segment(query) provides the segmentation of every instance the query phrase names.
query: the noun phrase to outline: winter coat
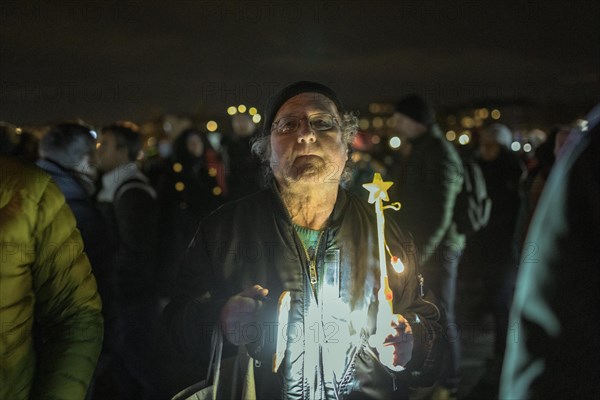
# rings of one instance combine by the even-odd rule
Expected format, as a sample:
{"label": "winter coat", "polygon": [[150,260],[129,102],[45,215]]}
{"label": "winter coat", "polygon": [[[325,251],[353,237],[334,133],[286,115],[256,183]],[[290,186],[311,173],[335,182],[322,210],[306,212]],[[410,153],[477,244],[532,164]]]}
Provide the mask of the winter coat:
{"label": "winter coat", "polygon": [[520,182],[524,171],[524,167],[516,155],[506,147],[501,146],[500,153],[496,159],[489,161],[483,160],[480,156],[475,159],[480,166],[486,182],[487,189],[492,205],[489,222],[486,226],[470,238],[470,251],[473,255],[474,262],[483,267],[492,263],[515,267],[517,263],[516,240],[517,221],[522,199],[520,189]]}
{"label": "winter coat", "polygon": [[50,175],[63,194],[77,221],[77,227],[81,234],[84,244],[84,249],[89,259],[98,284],[100,293],[103,299],[109,297],[108,291],[110,270],[109,257],[110,246],[107,237],[107,231],[104,221],[93,200],[91,190],[87,190],[76,173],[65,168],[49,159],[40,159],[36,164]]}
{"label": "winter coat", "polygon": [[423,368],[431,371],[430,383],[436,374],[430,370],[438,364],[441,339],[438,308],[421,298],[414,254],[395,223],[389,219],[387,225],[387,242],[393,254],[399,256],[405,265],[405,271],[397,275],[388,263],[388,273],[394,296],[394,312],[404,315],[410,322],[414,333],[415,349],[407,370],[395,374],[376,359],[366,341],[375,330],[375,322],[378,309],[379,269],[376,218],[371,206],[343,189],[339,190],[336,204],[316,254],[318,277],[316,296],[312,289],[307,270],[308,260],[275,184],[269,188],[235,202],[226,204],[202,222],[184,260],[179,279],[179,295],[167,306],[164,317],[171,330],[173,344],[191,357],[200,358],[207,353],[211,325],[217,320],[221,308],[228,299],[253,284],[259,284],[268,289],[273,305],[284,290],[291,292],[291,308],[288,325],[285,358],[277,375],[271,372],[272,358],[276,341],[268,328],[276,325],[275,309],[264,317],[266,322],[258,324],[260,337],[248,347],[251,355],[260,362],[253,364],[257,398],[278,398],[295,399],[348,397],[353,395],[362,398],[399,398],[408,396],[408,380],[418,377]]}
{"label": "winter coat", "polygon": [[439,257],[440,246],[449,247],[460,250],[464,246],[465,240],[464,236],[457,233],[453,217],[454,209],[457,195],[461,192],[463,182],[462,163],[458,154],[452,145],[443,137],[438,127],[434,125],[420,137],[411,141],[412,149],[411,153],[398,172],[396,179],[398,194],[393,199],[400,202],[403,206],[397,216],[400,226],[412,234],[415,243],[421,255],[420,260],[424,264],[431,258]]}
{"label": "winter coat", "polygon": [[149,184],[148,179],[140,172],[134,163],[129,163],[103,175],[102,180],[102,188],[97,197],[99,208],[104,218],[109,234],[107,239],[110,240],[111,254],[112,285],[111,292],[114,296],[111,300],[115,307],[129,306],[135,303],[143,302],[156,297],[156,288],[160,283],[156,281],[158,262],[158,211],[155,191]]}
{"label": "winter coat", "polygon": [[0,337],[0,399],[52,398],[68,400],[84,398],[101,349],[103,334],[100,299],[88,259],[83,251],[83,244],[73,216],[60,190],[42,170],[27,162],[0,156]]}

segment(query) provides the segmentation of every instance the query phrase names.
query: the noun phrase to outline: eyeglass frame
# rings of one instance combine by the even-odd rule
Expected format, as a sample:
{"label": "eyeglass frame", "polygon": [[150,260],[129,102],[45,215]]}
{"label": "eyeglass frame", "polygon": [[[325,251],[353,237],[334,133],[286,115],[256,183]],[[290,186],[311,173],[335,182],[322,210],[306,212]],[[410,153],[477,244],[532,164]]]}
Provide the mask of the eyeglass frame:
{"label": "eyeglass frame", "polygon": [[[285,119],[294,119],[298,121],[298,126],[292,131],[287,133],[293,133],[297,131],[300,125],[300,121],[306,120],[311,131],[320,132],[325,132],[333,129],[334,126],[341,127],[341,125],[337,118],[333,114],[327,113],[317,113],[311,115],[300,118],[294,116],[290,116],[282,117],[272,123],[270,132],[272,133],[277,131],[279,122]],[[320,116],[324,115],[331,117],[333,123],[331,128],[325,129],[317,129],[312,126],[311,122],[311,118]]]}

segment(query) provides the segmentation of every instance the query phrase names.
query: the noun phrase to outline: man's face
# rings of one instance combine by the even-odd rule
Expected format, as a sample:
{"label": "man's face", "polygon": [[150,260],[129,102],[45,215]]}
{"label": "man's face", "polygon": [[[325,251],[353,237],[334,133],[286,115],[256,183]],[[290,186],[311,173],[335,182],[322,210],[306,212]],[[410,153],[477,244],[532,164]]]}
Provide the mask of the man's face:
{"label": "man's face", "polygon": [[[274,175],[278,183],[287,183],[288,185],[300,183],[306,184],[339,183],[347,158],[347,146],[342,139],[341,129],[339,125],[340,119],[337,109],[333,102],[323,95],[315,93],[303,93],[291,98],[283,104],[273,120],[276,124],[281,118],[294,117],[300,119],[298,127],[294,132],[283,133],[276,129],[271,134],[271,153],[270,164]],[[311,128],[307,119],[318,114],[327,114],[333,116],[336,121],[331,129],[319,131]]]}
{"label": "man's face", "polygon": [[97,155],[98,167],[101,171],[107,172],[111,171],[120,166],[129,162],[126,147],[117,147],[116,137],[111,132],[106,132],[100,136],[98,149],[96,155]]}

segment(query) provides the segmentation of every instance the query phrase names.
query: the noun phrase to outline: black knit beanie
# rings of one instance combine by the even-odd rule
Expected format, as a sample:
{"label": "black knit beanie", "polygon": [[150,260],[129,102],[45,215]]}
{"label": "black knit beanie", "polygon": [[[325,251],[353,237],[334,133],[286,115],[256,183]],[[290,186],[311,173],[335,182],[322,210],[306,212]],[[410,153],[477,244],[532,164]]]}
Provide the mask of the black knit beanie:
{"label": "black knit beanie", "polygon": [[282,89],[270,98],[265,109],[264,118],[265,116],[263,127],[261,132],[261,136],[268,136],[271,132],[271,126],[278,111],[285,102],[296,95],[303,93],[318,93],[323,95],[332,101],[335,105],[339,113],[343,113],[343,107],[341,102],[336,93],[330,88],[319,83],[307,81],[300,81],[291,84]]}
{"label": "black knit beanie", "polygon": [[422,98],[414,93],[401,99],[395,106],[395,112],[405,115],[418,122],[426,126],[430,126],[434,124],[435,120],[434,112],[430,105]]}

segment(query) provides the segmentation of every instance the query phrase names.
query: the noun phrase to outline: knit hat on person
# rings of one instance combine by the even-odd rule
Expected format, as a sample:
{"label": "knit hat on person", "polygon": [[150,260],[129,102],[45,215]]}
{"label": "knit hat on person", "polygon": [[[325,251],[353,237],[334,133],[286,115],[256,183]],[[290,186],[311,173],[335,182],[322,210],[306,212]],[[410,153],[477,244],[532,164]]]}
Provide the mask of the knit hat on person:
{"label": "knit hat on person", "polygon": [[411,94],[398,101],[395,106],[395,112],[405,115],[417,122],[418,122],[426,126],[432,126],[435,122],[435,117],[434,112],[430,105],[421,97],[415,94]]}
{"label": "knit hat on person", "polygon": [[318,93],[323,95],[334,103],[339,113],[343,113],[343,105],[335,92],[331,88],[319,83],[307,81],[300,81],[291,84],[282,89],[269,99],[264,114],[265,118],[261,134],[261,136],[266,136],[270,135],[273,122],[278,111],[285,102],[295,96],[304,93]]}

